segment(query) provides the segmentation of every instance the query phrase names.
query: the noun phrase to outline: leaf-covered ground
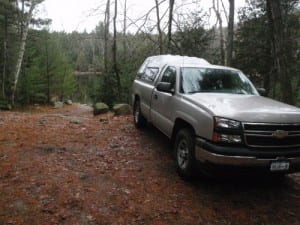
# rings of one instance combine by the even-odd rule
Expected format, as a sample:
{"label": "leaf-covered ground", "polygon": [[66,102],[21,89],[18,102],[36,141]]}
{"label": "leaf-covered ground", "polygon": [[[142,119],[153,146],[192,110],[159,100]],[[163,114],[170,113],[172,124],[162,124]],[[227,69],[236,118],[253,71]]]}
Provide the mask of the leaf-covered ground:
{"label": "leaf-covered ground", "polygon": [[131,116],[114,117],[110,114],[94,117],[91,108],[79,104],[58,109],[47,107],[36,108],[22,112],[0,112],[0,224],[44,225],[67,224],[65,225],[106,224],[207,224],[235,225],[246,224],[300,224],[300,174],[291,175],[282,181],[257,179],[232,181],[213,181],[200,178],[190,183],[184,181],[175,173],[169,141],[151,126],[141,131],[134,129]]}

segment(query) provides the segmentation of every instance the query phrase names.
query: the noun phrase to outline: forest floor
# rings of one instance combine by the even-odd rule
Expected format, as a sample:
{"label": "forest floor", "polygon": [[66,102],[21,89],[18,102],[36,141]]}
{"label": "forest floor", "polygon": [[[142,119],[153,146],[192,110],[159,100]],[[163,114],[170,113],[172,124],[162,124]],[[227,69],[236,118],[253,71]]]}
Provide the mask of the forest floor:
{"label": "forest floor", "polygon": [[56,109],[49,107],[36,107],[24,111],[0,112],[0,225],[8,224],[25,225],[52,225],[121,224],[183,224],[225,225],[256,224],[263,225],[300,224],[300,174],[289,175],[284,180],[243,179],[222,181],[199,178],[192,182],[185,182],[176,174],[168,140],[154,128],[148,127],[141,131],[134,128],[131,116],[114,117],[111,113],[94,117],[90,106],[74,105]]}

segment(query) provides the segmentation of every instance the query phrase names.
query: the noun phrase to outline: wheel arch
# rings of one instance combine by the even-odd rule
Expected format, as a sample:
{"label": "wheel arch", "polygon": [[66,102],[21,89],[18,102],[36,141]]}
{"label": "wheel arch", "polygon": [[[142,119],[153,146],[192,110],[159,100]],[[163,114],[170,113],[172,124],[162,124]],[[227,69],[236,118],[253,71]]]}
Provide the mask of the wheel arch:
{"label": "wheel arch", "polygon": [[193,132],[194,135],[196,132],[194,128],[190,123],[185,120],[181,118],[177,118],[175,121],[173,130],[172,131],[171,140],[172,146],[175,142],[176,136],[179,131],[184,128],[189,129]]}
{"label": "wheel arch", "polygon": [[135,94],[133,98],[133,103],[132,101],[133,107],[137,100],[141,101],[140,100],[140,96],[137,94]]}

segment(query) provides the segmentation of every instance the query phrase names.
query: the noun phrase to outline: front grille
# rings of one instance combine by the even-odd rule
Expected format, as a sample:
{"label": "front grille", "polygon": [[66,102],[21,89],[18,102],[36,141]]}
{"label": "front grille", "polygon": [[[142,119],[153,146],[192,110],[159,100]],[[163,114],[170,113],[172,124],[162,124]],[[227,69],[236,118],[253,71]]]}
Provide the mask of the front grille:
{"label": "front grille", "polygon": [[244,123],[243,126],[244,132],[244,136],[245,144],[250,147],[274,148],[289,148],[300,147],[300,124],[276,124],[254,123]]}
{"label": "front grille", "polygon": [[300,133],[300,124],[267,124],[261,123],[263,124],[255,123],[245,123],[244,126],[244,130],[247,131],[273,131],[273,132],[277,130],[294,131],[299,131]]}

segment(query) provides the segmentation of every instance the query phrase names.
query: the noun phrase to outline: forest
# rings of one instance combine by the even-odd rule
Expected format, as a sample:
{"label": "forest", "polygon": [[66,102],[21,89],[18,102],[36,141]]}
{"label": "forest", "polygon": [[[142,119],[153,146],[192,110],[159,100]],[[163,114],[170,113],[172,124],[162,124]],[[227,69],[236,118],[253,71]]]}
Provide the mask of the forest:
{"label": "forest", "polygon": [[[113,0],[99,1],[99,12],[103,17],[93,31],[87,32],[72,31],[72,33],[51,31],[51,20],[43,18],[35,13],[43,0],[0,0],[0,108],[21,107],[34,104],[47,104],[56,99],[62,101],[71,100],[77,102],[91,104],[99,101],[104,102],[111,106],[118,102],[131,102],[131,86],[137,70],[147,56],[162,54],[174,54],[201,57],[207,59],[210,63],[230,66],[241,69],[254,83],[256,87],[263,87],[266,91],[267,96],[290,104],[300,106],[300,9],[299,0],[246,0],[245,6],[241,8],[235,7],[235,0],[168,0],[153,0],[153,7],[148,9],[146,14],[138,18],[128,14],[127,0]],[[209,2],[210,8],[202,7]],[[210,22],[212,17],[216,19],[214,23]]]}

